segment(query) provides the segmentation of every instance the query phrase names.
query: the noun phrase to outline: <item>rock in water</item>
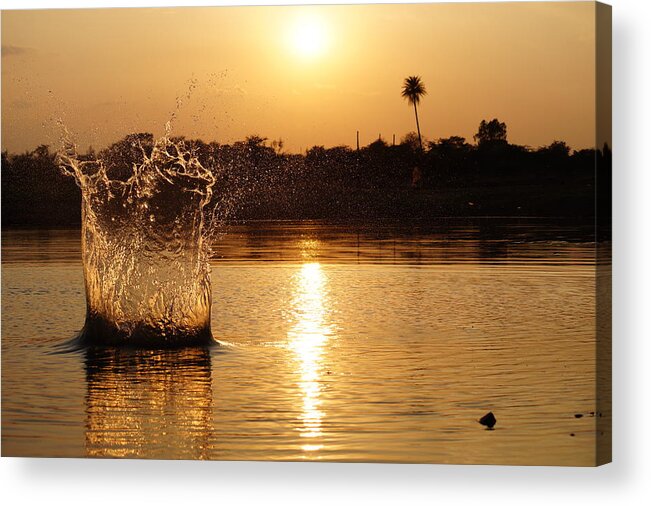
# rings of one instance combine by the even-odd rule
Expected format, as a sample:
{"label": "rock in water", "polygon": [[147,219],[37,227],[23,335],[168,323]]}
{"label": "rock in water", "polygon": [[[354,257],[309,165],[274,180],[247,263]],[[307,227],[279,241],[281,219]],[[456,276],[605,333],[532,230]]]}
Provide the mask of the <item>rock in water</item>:
{"label": "rock in water", "polygon": [[493,429],[494,426],[496,422],[496,419],[492,412],[489,412],[481,418],[479,419],[479,423],[485,426],[489,429]]}

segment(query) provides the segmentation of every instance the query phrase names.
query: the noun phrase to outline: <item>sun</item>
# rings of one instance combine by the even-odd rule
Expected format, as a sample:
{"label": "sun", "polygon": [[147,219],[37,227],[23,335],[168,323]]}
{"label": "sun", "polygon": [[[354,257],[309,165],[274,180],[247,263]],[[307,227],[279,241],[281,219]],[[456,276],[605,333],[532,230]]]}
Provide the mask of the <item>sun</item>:
{"label": "sun", "polygon": [[304,16],[296,20],[290,31],[290,45],[294,52],[300,57],[306,59],[312,59],[323,54],[326,50],[328,45],[328,40],[326,26],[322,19],[314,16]]}

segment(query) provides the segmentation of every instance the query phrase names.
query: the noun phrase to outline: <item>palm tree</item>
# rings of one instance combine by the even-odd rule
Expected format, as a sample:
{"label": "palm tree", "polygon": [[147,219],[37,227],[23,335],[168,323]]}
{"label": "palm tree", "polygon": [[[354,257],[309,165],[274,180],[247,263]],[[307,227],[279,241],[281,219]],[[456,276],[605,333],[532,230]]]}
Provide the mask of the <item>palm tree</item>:
{"label": "palm tree", "polygon": [[420,76],[408,76],[404,81],[402,91],[402,97],[406,99],[409,104],[413,104],[414,108],[419,142],[420,148],[422,152],[422,142],[417,109],[417,105],[419,104],[421,97],[427,94],[424,84]]}

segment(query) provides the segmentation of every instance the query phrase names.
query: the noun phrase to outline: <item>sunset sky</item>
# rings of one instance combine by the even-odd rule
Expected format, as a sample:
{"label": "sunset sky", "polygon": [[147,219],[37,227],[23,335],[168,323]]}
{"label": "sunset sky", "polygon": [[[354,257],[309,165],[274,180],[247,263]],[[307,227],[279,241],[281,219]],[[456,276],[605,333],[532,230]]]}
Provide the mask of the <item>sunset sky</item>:
{"label": "sunset sky", "polygon": [[471,141],[480,121],[496,117],[507,123],[510,142],[537,147],[561,138],[575,148],[594,146],[594,81],[595,5],[591,2],[537,3],[191,8],[33,11],[3,11],[2,16],[2,150],[21,151],[43,144],[57,145],[59,134],[55,119],[60,116],[74,134],[81,149],[102,148],[133,131],[161,133],[176,107],[177,97],[184,97],[173,129],[176,134],[226,143],[254,134],[285,141],[285,151],[300,152],[314,145],[354,145],[357,129],[363,146],[382,136],[389,142],[415,130],[413,111],[400,95],[402,80],[409,75],[421,75],[428,92],[419,109],[422,133],[428,139],[460,135]]}

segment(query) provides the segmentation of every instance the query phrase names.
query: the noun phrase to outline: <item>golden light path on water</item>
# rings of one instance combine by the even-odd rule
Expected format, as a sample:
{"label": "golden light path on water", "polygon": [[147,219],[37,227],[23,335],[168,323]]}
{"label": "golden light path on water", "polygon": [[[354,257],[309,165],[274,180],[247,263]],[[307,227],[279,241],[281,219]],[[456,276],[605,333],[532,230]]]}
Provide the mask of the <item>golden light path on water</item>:
{"label": "golden light path on water", "polygon": [[[224,347],[159,350],[92,348],[73,353],[54,353],[83,320],[85,297],[79,255],[79,230],[9,230],[2,243],[3,343],[3,387],[13,394],[2,402],[2,452],[12,456],[111,457],[166,459],[451,462],[532,465],[593,465],[601,432],[596,431],[595,362],[595,247],[593,242],[526,242],[485,239],[483,228],[460,228],[454,232],[396,235],[403,245],[394,256],[388,231],[380,244],[367,244],[384,230],[374,227],[362,233],[358,265],[357,232],[330,227],[255,224],[248,232],[240,230],[224,237],[225,258],[244,259],[213,264],[214,335],[227,343]],[[540,221],[523,226],[519,219],[509,234],[547,234],[551,225]],[[476,421],[490,409],[498,419],[497,431],[485,431]],[[574,223],[554,230],[554,234],[571,236]]]}
{"label": "golden light path on water", "polygon": [[294,277],[294,296],[292,302],[292,309],[295,322],[288,334],[289,347],[294,352],[303,404],[301,416],[302,425],[299,429],[301,437],[311,439],[300,447],[304,452],[312,452],[322,449],[323,445],[318,443],[318,438],[322,435],[321,426],[324,413],[321,409],[321,392],[322,356],[326,345],[333,333],[333,327],[328,323],[327,312],[327,277],[318,262],[304,263]]}

